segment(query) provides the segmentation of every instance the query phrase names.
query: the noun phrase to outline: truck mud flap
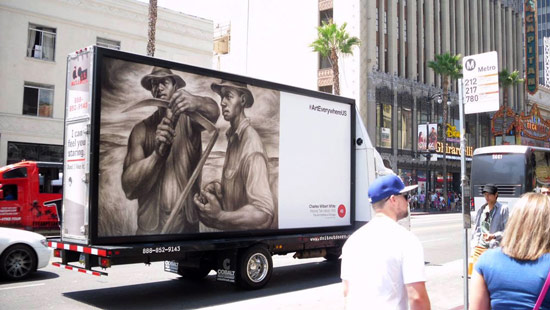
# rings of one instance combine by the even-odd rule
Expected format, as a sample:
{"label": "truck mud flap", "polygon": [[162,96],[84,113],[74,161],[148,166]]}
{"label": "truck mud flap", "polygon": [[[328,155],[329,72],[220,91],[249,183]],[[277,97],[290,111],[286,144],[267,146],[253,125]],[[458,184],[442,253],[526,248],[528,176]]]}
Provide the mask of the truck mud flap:
{"label": "truck mud flap", "polygon": [[179,262],[174,260],[170,261],[164,261],[164,271],[178,274]]}
{"label": "truck mud flap", "polygon": [[220,252],[217,258],[216,280],[224,282],[236,283],[236,272],[238,260],[238,250],[232,250],[230,251],[226,251]]}

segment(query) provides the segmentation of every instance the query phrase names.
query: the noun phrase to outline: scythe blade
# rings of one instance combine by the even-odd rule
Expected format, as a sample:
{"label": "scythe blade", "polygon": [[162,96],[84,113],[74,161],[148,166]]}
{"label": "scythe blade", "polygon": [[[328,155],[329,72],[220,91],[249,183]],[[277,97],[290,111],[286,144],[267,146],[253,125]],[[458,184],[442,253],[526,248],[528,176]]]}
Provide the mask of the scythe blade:
{"label": "scythe blade", "polygon": [[169,101],[161,99],[153,98],[148,99],[142,100],[134,104],[122,111],[123,113],[130,111],[140,108],[145,107],[155,106],[160,107],[168,108],[169,104]]}

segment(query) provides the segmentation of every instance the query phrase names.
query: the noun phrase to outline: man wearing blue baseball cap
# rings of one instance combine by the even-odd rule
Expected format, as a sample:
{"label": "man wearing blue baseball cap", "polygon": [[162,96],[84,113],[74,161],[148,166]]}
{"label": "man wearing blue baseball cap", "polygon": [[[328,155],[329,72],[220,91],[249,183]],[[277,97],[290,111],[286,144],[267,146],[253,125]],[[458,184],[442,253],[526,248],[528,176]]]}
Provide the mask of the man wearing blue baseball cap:
{"label": "man wearing blue baseball cap", "polygon": [[430,309],[430,301],[425,287],[424,260],[423,249],[420,242],[416,236],[396,222],[408,216],[408,210],[409,192],[417,188],[417,185],[406,186],[397,175],[386,175],[375,180],[369,188],[368,193],[375,215],[373,219],[350,236],[343,248],[341,271],[346,301],[346,309],[410,309]]}

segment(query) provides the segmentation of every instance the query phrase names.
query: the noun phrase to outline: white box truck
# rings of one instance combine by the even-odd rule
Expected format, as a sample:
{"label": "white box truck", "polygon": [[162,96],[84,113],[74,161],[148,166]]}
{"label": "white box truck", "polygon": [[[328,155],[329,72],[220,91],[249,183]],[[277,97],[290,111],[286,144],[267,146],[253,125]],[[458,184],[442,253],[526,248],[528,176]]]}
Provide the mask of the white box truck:
{"label": "white box truck", "polygon": [[202,278],[215,269],[218,280],[236,283],[246,288],[260,288],[269,281],[273,268],[272,256],[294,253],[297,258],[322,257],[337,261],[343,244],[353,231],[370,220],[372,211],[367,194],[368,185],[377,175],[392,173],[383,164],[356,112],[354,100],[332,95],[163,60],[92,46],[68,55],[65,125],[64,188],[61,237],[48,241],[59,261],[53,262],[55,266],[95,275],[107,275],[105,268],[122,264],[165,261],[165,270],[191,278]]}

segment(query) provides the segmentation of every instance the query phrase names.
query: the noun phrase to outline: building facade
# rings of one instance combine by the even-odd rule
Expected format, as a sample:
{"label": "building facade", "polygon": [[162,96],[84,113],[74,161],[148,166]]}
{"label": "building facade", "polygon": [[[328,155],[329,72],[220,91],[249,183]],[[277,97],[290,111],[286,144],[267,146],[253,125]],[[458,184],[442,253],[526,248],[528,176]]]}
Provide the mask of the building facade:
{"label": "building facade", "polygon": [[[550,76],[545,72],[549,71],[550,61],[550,0],[540,0],[536,2],[537,6],[537,40],[538,52],[539,84],[544,85],[547,87],[550,87]],[[545,43],[545,40],[549,42]]]}
{"label": "building facade", "polygon": [[[471,55],[497,50],[499,70],[518,71],[524,76],[523,1],[479,0],[378,0],[369,1],[349,0],[319,0],[319,22],[328,15],[332,15],[337,25],[347,21],[350,34],[359,37],[363,43],[356,54],[343,59],[341,67],[354,69],[346,74],[352,81],[342,93],[346,96],[353,95],[357,100],[361,116],[366,125],[370,136],[384,159],[405,182],[418,182],[425,191],[441,191],[446,176],[449,190],[458,192],[460,188],[460,171],[458,130],[457,82],[453,81],[451,86],[450,103],[437,103],[441,90],[441,77],[428,67],[428,62],[434,60],[436,55],[445,53]],[[467,147],[466,154],[471,156],[473,149],[495,143],[491,134],[491,113],[474,114],[465,117]],[[435,153],[427,153],[418,148],[419,124],[437,124],[437,142]],[[524,111],[525,92],[521,84],[508,89],[508,103],[513,111]],[[331,69],[319,67],[319,89],[327,89]],[[448,137],[446,154],[448,174],[444,177],[442,137],[446,128]],[[448,123],[443,125],[443,109],[448,109]]]}
{"label": "building facade", "polygon": [[[86,46],[96,45],[146,55],[148,15],[148,4],[132,0],[90,0],[86,1],[56,0],[35,1],[29,0],[5,0],[0,2],[0,28],[4,29],[0,34],[0,84],[4,90],[0,95],[0,166],[22,160],[63,161],[63,131],[66,73],[66,58],[68,54]],[[211,21],[165,9],[158,8],[155,57],[205,67],[211,68],[213,27]]]}

